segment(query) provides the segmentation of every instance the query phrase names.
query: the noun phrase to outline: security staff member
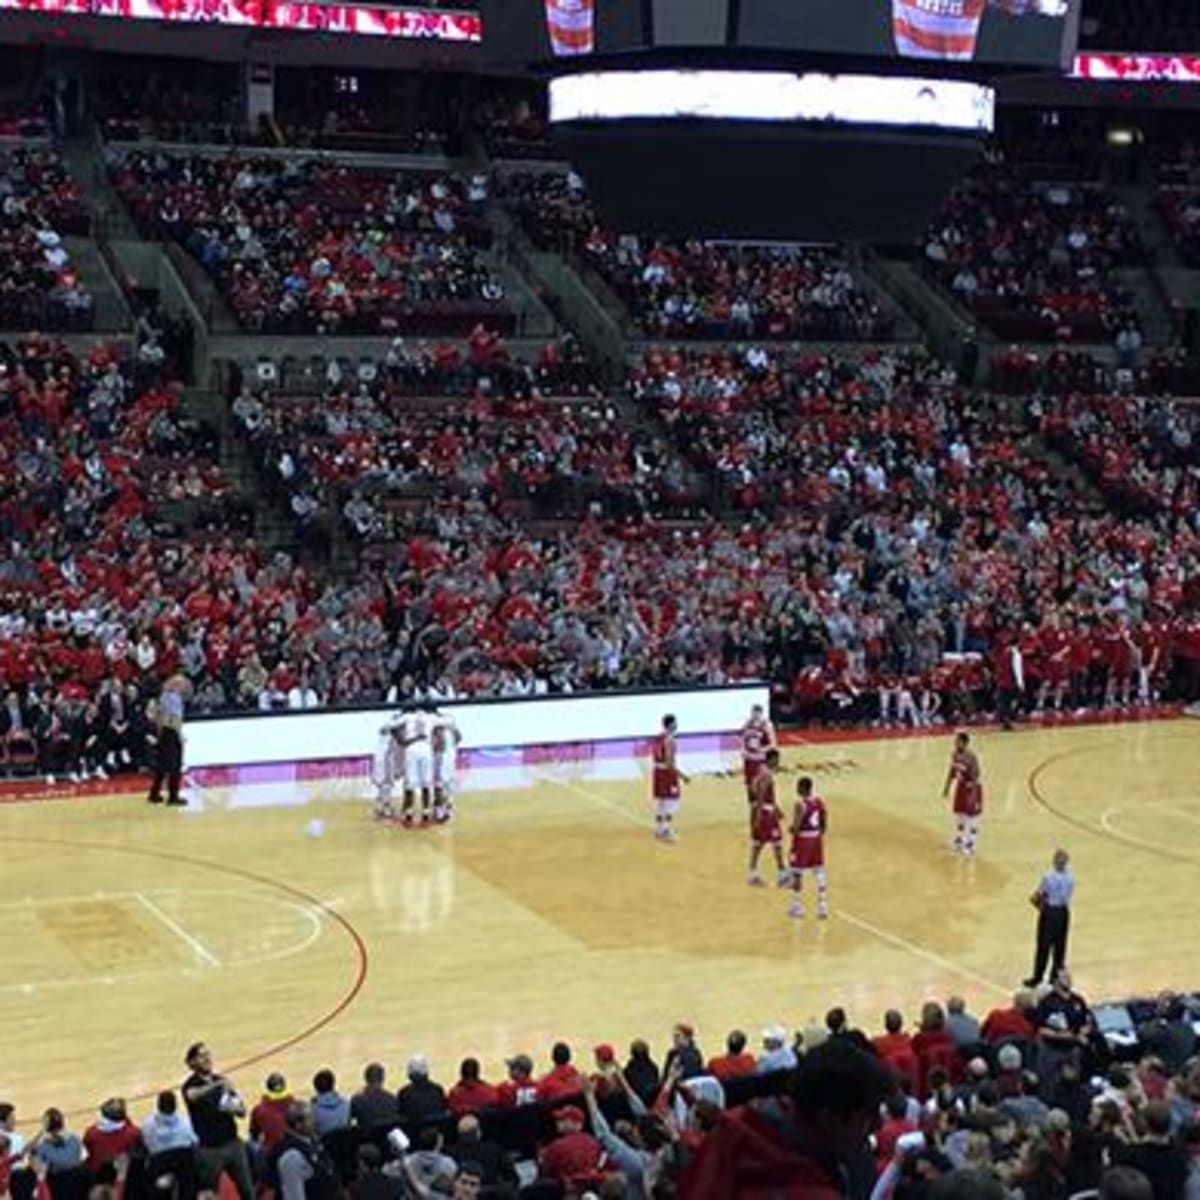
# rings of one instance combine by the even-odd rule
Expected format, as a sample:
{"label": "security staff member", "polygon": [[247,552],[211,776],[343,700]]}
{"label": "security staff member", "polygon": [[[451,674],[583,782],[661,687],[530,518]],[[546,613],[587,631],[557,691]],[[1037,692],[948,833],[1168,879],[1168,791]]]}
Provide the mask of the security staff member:
{"label": "security staff member", "polygon": [[1051,979],[1055,977],[1065,962],[1070,921],[1070,909],[1075,883],[1066,850],[1058,849],[1053,856],[1051,869],[1045,873],[1030,900],[1038,910],[1035,959],[1032,976],[1024,981],[1026,987],[1036,987],[1041,983],[1048,963],[1052,961]]}
{"label": "security staff member", "polygon": [[185,677],[176,675],[164,682],[157,709],[157,729],[155,770],[148,798],[149,803],[163,803],[162,790],[164,780],[167,785],[167,804],[185,806],[187,802],[180,795],[183,761],[183,743],[182,734],[186,693],[190,692],[190,683]]}

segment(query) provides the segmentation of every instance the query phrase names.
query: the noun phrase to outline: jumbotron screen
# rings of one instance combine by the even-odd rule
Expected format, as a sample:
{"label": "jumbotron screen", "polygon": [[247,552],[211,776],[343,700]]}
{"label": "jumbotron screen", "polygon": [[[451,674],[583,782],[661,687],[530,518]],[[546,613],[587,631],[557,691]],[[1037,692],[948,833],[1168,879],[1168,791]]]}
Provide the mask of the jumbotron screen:
{"label": "jumbotron screen", "polygon": [[981,64],[985,66],[1068,68],[1077,38],[1080,0],[539,0],[545,15],[544,54],[560,58],[670,48],[736,48],[777,53],[814,53],[851,57]]}

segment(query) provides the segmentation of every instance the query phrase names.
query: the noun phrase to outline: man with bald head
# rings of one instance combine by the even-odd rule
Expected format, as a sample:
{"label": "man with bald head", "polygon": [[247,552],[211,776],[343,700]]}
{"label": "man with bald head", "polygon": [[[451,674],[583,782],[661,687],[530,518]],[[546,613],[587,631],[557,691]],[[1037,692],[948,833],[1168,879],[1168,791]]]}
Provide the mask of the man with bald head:
{"label": "man with bald head", "polygon": [[461,1165],[471,1163],[477,1164],[482,1171],[484,1187],[516,1181],[504,1152],[499,1144],[483,1139],[480,1122],[476,1114],[462,1116],[457,1123],[455,1140],[444,1147],[444,1152]]}

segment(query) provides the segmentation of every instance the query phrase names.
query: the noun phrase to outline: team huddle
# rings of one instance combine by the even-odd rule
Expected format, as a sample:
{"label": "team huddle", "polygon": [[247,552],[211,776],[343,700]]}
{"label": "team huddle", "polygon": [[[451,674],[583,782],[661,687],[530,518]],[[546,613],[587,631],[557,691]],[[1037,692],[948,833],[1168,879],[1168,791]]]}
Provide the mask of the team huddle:
{"label": "team huddle", "polygon": [[[805,775],[798,779],[789,828],[790,842],[786,863],[783,855],[785,814],[776,794],[781,761],[774,728],[761,705],[755,705],[740,732],[742,767],[749,815],[750,845],[748,884],[754,887],[766,886],[758,867],[764,850],[770,849],[775,865],[777,887],[791,889],[789,916],[800,920],[805,914],[803,890],[806,875],[811,874],[817,894],[817,916],[824,920],[829,914],[824,841],[829,822],[825,801],[815,793],[812,777]],[[952,806],[956,830],[953,846],[955,853],[969,857],[975,854],[983,805],[982,774],[978,757],[970,747],[970,735],[957,733],[942,798],[947,798],[953,789]],[[677,762],[677,721],[669,714],[653,743],[651,783],[656,839],[670,843],[679,840],[673,824],[680,807],[681,784],[689,781]]]}
{"label": "team huddle", "polygon": [[[447,823],[452,817],[457,755],[461,736],[453,718],[431,706],[405,708],[394,721],[381,728],[371,777],[376,790],[374,813],[380,819],[400,819],[405,826]],[[402,809],[397,815],[391,798],[398,783],[402,788]]]}

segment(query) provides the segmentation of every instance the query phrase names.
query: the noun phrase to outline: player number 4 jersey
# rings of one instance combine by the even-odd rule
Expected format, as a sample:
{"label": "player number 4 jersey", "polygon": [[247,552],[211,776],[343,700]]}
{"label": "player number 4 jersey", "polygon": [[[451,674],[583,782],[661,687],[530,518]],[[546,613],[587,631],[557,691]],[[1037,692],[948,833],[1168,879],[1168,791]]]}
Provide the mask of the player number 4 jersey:
{"label": "player number 4 jersey", "polygon": [[893,31],[897,52],[906,57],[952,60],[970,60],[974,58],[980,27],[985,11],[990,8],[1014,17],[1040,16],[1061,18],[1066,15],[1068,0],[893,0]]}

